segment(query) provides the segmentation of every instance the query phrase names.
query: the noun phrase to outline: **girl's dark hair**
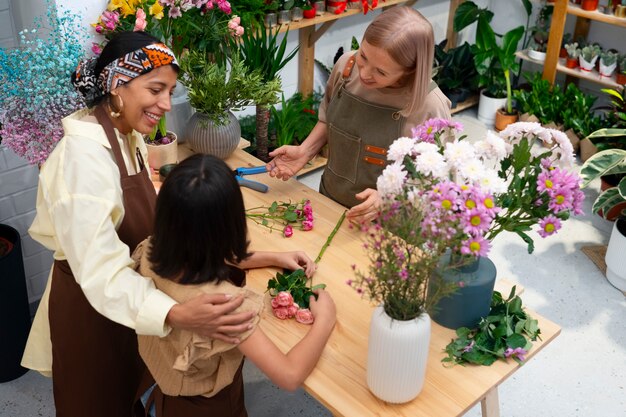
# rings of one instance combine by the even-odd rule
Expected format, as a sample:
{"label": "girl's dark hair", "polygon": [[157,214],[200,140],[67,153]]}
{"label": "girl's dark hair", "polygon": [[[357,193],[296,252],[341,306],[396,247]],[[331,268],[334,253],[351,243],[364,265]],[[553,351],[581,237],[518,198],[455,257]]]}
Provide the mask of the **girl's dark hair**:
{"label": "girl's dark hair", "polygon": [[232,171],[222,160],[209,155],[195,154],[182,162],[171,171],[162,185],[157,199],[154,231],[151,241],[151,249],[147,257],[153,265],[154,272],[165,278],[173,279],[182,284],[194,284],[212,281],[218,282],[229,278],[229,268],[226,262],[234,264],[249,257],[248,249],[246,217],[242,194]]}

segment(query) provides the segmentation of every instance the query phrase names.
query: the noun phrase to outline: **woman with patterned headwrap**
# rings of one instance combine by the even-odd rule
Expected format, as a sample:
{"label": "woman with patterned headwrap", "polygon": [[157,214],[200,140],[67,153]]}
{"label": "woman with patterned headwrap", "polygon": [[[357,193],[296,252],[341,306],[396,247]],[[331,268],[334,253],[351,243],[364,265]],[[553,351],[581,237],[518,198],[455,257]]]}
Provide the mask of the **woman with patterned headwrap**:
{"label": "woman with patterned headwrap", "polygon": [[36,217],[29,231],[32,237],[54,252],[54,263],[46,289],[35,318],[23,360],[24,366],[53,376],[56,416],[131,417],[136,392],[145,368],[137,352],[137,334],[164,336],[174,327],[192,330],[220,340],[237,343],[239,334],[250,327],[254,312],[233,313],[242,303],[242,298],[223,295],[200,296],[181,305],[155,288],[152,281],[137,274],[130,256],[136,245],[151,234],[156,196],[146,165],[146,148],[141,135],[150,133],[171,106],[170,97],[176,83],[178,67],[173,51],[156,39],[142,32],[123,32],[109,42],[100,56],[80,63],[72,80],[90,106],[63,119],[65,135],[41,169],[36,207]]}

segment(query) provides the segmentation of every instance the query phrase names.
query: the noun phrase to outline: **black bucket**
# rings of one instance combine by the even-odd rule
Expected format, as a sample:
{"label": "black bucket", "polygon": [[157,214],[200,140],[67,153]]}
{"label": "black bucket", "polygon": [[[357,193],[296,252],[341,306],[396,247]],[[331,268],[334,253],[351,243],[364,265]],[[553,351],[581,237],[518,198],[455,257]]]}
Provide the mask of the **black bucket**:
{"label": "black bucket", "polygon": [[20,365],[23,353],[30,329],[31,323],[20,236],[17,230],[7,225],[0,224],[0,239],[4,239],[9,242],[11,249],[8,253],[0,257],[0,382],[6,382],[18,378],[29,370]]}

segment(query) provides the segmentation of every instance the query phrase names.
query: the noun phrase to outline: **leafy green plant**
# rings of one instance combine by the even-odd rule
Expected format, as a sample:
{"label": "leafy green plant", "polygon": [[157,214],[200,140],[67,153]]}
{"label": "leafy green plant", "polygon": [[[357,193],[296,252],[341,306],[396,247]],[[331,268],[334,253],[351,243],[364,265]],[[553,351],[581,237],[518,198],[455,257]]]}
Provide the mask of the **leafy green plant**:
{"label": "leafy green plant", "polygon": [[206,115],[217,124],[224,124],[227,120],[227,111],[232,110],[239,110],[243,107],[252,104],[258,97],[263,95],[269,90],[278,90],[277,83],[269,84],[263,83],[261,75],[256,71],[251,71],[235,56],[228,71],[223,64],[211,62],[207,55],[198,51],[189,51],[180,61],[180,65],[183,75],[180,80],[187,89],[190,103],[197,111]]}
{"label": "leafy green plant", "polygon": [[601,118],[595,115],[593,110],[593,106],[598,97],[594,95],[586,94],[582,91],[574,84],[570,82],[565,91],[565,101],[566,105],[563,106],[560,117],[565,129],[572,128],[579,137],[585,137],[602,127],[603,123]]}
{"label": "leafy green plant", "polygon": [[532,318],[522,307],[522,301],[519,296],[515,294],[516,288],[514,285],[508,297],[504,299],[500,292],[494,291],[492,297],[491,308],[488,316],[481,319],[477,329],[471,329],[464,327],[457,329],[456,334],[457,338],[453,340],[446,346],[445,351],[448,355],[442,362],[453,364],[463,364],[490,365],[499,359],[511,358],[520,363],[524,362],[526,354],[530,351],[533,341],[540,337],[540,331],[537,320]]}
{"label": "leafy green plant", "polygon": [[445,51],[447,40],[445,40],[435,46],[435,56],[436,64],[438,69],[434,79],[443,92],[448,96],[452,93],[467,92],[476,90],[478,83],[478,75],[471,50],[471,46],[466,42],[459,46]]}
{"label": "leafy green plant", "polygon": [[544,4],[537,15],[537,19],[534,26],[530,28],[531,35],[529,45],[534,50],[542,52],[546,52],[547,44],[551,21],[551,17],[555,6],[548,4]]}
{"label": "leafy green plant", "polygon": [[623,73],[626,74],[626,54],[622,54],[624,55],[619,55],[618,62],[618,70]]}
{"label": "leafy green plant", "polygon": [[551,122],[560,123],[560,114],[565,102],[565,97],[559,86],[553,85],[548,81],[543,79],[539,71],[534,73],[524,73],[524,78],[528,81],[530,88],[514,90],[513,97],[516,100],[517,106],[523,113],[528,113],[536,116],[542,124],[547,124]]}
{"label": "leafy green plant", "polygon": [[300,93],[297,93],[286,101],[283,94],[281,100],[281,108],[271,107],[271,113],[270,130],[275,131],[275,146],[278,147],[295,143],[301,143],[309,134],[317,122],[317,109],[319,102],[314,94],[304,99]]}
{"label": "leafy green plant", "polygon": [[[591,156],[583,165],[581,169],[582,187],[586,187],[594,180],[610,175],[615,176],[618,180],[617,186],[608,189],[600,193],[596,199],[592,207],[592,212],[597,213],[601,210],[604,216],[608,215],[612,208],[617,205],[626,201],[626,150],[622,149],[607,149]],[[619,134],[626,136],[626,129],[604,129],[593,133],[596,135]],[[622,132],[615,132],[618,130]]]}
{"label": "leafy green plant", "polygon": [[[476,42],[472,47],[476,68],[479,75],[479,86],[484,87],[490,96],[500,98],[507,97],[506,112],[510,114],[513,113],[512,103],[511,74],[519,70],[519,66],[515,54],[519,42],[525,31],[524,25],[513,29],[501,36],[496,34],[491,27],[490,23],[493,17],[493,13],[486,9],[479,9],[477,5],[471,1],[466,1],[458,7],[454,19],[454,29],[458,32],[473,22],[477,21]],[[501,37],[501,42],[497,43],[497,37]]]}
{"label": "leafy green plant", "polygon": [[314,291],[317,289],[323,289],[327,286],[324,284],[318,284],[309,288],[304,270],[299,269],[289,273],[277,273],[275,277],[271,278],[268,282],[267,286],[267,290],[272,297],[283,291],[289,292],[293,298],[293,302],[297,304],[300,308],[309,308],[309,300],[311,296],[315,296]]}
{"label": "leafy green plant", "polygon": [[241,37],[240,42],[232,41],[232,49],[251,70],[257,70],[261,75],[263,82],[268,84],[278,82],[279,86],[274,94],[268,94],[255,100],[256,110],[256,138],[257,158],[268,161],[268,150],[269,146],[268,135],[268,126],[270,114],[269,105],[274,104],[278,101],[277,95],[280,90],[280,79],[278,75],[280,71],[297,53],[298,46],[288,53],[286,51],[288,35],[288,30],[278,43],[279,31],[269,31],[260,26],[255,26],[252,30],[246,31]]}
{"label": "leafy green plant", "polygon": [[573,59],[577,59],[579,56],[581,51],[578,46],[579,46],[578,42],[574,42],[572,43],[568,43],[564,45],[565,48],[568,54],[569,58]]}
{"label": "leafy green plant", "polygon": [[604,51],[600,53],[600,57],[602,64],[606,66],[610,66],[616,63],[618,56],[619,55],[615,52],[609,51]]}

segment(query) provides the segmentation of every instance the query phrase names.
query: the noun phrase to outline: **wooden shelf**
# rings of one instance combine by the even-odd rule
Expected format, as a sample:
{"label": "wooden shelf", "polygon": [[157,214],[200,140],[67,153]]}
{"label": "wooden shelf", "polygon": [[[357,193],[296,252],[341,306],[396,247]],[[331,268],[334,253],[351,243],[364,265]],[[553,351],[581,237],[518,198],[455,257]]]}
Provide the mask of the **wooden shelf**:
{"label": "wooden shelf", "polygon": [[614,15],[609,15],[596,11],[585,11],[578,5],[568,4],[567,13],[573,15],[613,25],[620,26],[626,28],[626,18],[617,17]]}
{"label": "wooden shelf", "polygon": [[318,154],[310,161],[305,166],[301,171],[299,171],[296,177],[297,178],[301,176],[317,170],[326,166],[327,162],[327,158]]}
{"label": "wooden shelf", "polygon": [[565,23],[567,15],[572,15],[577,17],[577,24],[575,36],[580,34],[586,37],[589,27],[589,21],[595,21],[626,28],[626,18],[617,17],[613,15],[609,15],[596,11],[584,11],[580,6],[569,3],[568,0],[556,0],[553,14],[548,43],[546,58],[544,65],[543,78],[554,84],[557,71],[563,73],[582,79],[591,81],[612,88],[621,88],[621,86],[615,82],[615,76],[609,77],[601,77],[595,70],[590,73],[577,69],[572,69],[568,68],[563,65],[563,59],[559,58]]}
{"label": "wooden shelf", "polygon": [[477,105],[479,101],[479,96],[480,95],[476,94],[466,99],[465,101],[457,103],[456,107],[452,108],[451,110],[451,114],[454,114],[462,111]]}
{"label": "wooden shelf", "polygon": [[522,51],[518,51],[515,53],[516,57],[520,58],[520,59],[542,65],[544,64],[545,60],[538,60],[531,58],[528,54],[528,50],[520,50]]}

